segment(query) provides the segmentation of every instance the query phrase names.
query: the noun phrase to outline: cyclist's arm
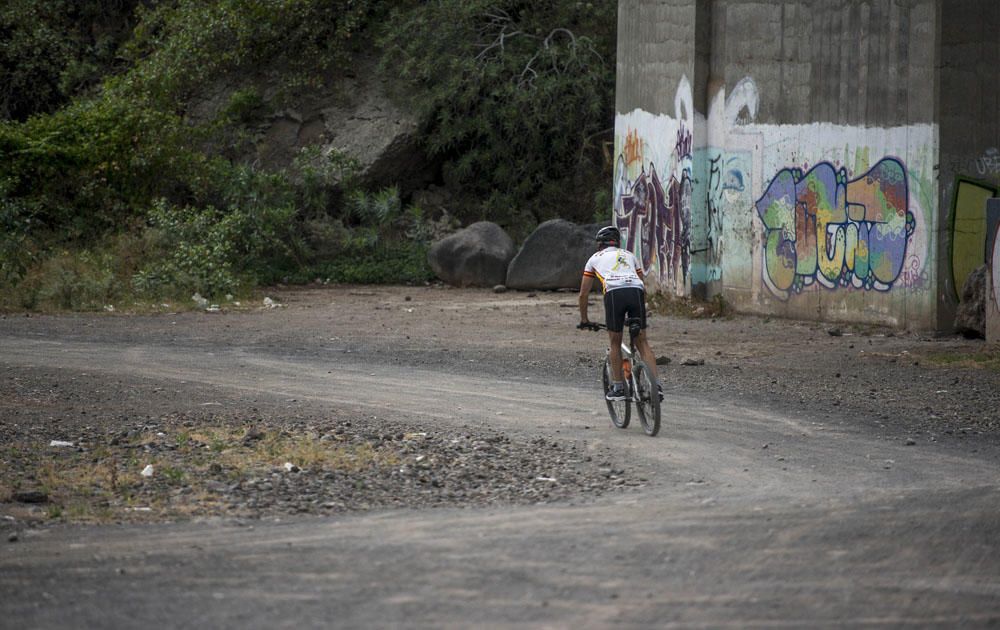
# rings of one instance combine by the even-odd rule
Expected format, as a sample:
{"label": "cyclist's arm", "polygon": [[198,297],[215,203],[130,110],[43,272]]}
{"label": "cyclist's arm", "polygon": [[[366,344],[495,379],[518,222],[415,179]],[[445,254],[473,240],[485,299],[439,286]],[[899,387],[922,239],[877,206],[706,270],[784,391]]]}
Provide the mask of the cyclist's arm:
{"label": "cyclist's arm", "polygon": [[581,323],[585,323],[589,322],[588,313],[588,304],[589,296],[593,286],[594,276],[585,273],[581,281],[579,299],[580,321]]}
{"label": "cyclist's arm", "polygon": [[630,252],[628,252],[629,257],[634,270],[640,281],[643,285],[644,290],[645,289],[646,283],[646,278],[643,270],[641,265],[635,255]]}

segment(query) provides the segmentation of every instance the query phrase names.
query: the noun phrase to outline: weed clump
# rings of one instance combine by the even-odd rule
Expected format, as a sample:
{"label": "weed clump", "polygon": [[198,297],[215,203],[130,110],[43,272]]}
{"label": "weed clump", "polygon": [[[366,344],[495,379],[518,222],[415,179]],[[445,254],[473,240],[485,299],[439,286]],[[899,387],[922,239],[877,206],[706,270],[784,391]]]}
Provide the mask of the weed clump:
{"label": "weed clump", "polygon": [[720,293],[707,300],[703,300],[690,297],[684,297],[662,293],[651,293],[647,298],[647,306],[650,311],[662,315],[667,315],[692,319],[727,318],[731,317],[736,313],[733,307]]}

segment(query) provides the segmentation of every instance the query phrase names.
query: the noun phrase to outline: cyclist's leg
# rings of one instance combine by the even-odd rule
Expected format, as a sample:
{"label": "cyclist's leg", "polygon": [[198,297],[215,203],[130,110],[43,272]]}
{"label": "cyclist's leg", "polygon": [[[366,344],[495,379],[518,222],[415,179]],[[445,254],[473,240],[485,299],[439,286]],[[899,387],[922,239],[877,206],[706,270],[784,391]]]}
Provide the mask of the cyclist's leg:
{"label": "cyclist's leg", "polygon": [[636,342],[636,346],[643,360],[649,368],[653,379],[658,382],[659,378],[654,354],[648,342],[645,330],[641,330]]}
{"label": "cyclist's leg", "polygon": [[609,330],[610,357],[612,372],[612,380],[615,384],[624,382],[623,367],[623,359],[621,349],[621,345],[623,334],[621,331],[615,332]]}
{"label": "cyclist's leg", "polygon": [[610,357],[612,370],[612,382],[617,383],[624,383],[624,378],[622,364],[621,344],[622,340],[625,315],[624,305],[621,299],[616,299],[616,294],[621,290],[611,290],[604,295],[605,311],[605,321],[609,336]]}
{"label": "cyclist's leg", "polygon": [[647,315],[645,305],[645,295],[644,291],[637,291],[637,299],[632,302],[631,307],[636,312],[629,315],[633,317],[639,317],[641,320],[641,327],[640,332],[635,341],[636,348],[649,369],[654,381],[659,382],[659,378],[655,358],[646,334],[647,322]]}

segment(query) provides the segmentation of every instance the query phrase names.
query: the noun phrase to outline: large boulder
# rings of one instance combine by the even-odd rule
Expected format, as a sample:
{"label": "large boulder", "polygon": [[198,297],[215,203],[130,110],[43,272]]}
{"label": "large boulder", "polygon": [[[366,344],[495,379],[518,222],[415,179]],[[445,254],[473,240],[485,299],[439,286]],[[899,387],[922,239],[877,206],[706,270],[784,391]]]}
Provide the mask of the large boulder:
{"label": "large boulder", "polygon": [[961,300],[956,314],[955,327],[956,331],[970,338],[985,338],[985,315],[987,288],[987,265],[982,265],[968,276],[962,290]]}
{"label": "large boulder", "polygon": [[497,224],[483,221],[475,223],[433,244],[428,253],[428,261],[435,274],[444,281],[455,286],[493,286],[503,283],[507,272],[507,267],[514,255],[514,243],[508,234]]}
{"label": "large boulder", "polygon": [[602,225],[596,224],[581,226],[562,219],[556,219],[542,223],[525,241],[520,250],[511,262],[507,272],[506,284],[509,288],[529,290],[570,288],[579,289],[584,267],[588,259],[596,250],[594,236]]}

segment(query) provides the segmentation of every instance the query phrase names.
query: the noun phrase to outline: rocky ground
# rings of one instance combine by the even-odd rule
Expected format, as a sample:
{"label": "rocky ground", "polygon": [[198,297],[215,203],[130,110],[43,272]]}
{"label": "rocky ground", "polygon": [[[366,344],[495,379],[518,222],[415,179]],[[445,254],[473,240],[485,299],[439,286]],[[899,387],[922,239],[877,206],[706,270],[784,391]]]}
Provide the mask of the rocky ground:
{"label": "rocky ground", "polygon": [[[501,431],[445,430],[400,418],[388,419],[321,409],[296,400],[277,401],[233,396],[187,384],[162,384],[146,380],[23,368],[3,370],[0,400],[4,409],[0,432],[0,529],[47,522],[119,522],[181,519],[217,516],[255,518],[293,514],[332,514],[380,508],[504,505],[564,501],[641,487],[647,481],[631,467],[578,449],[577,445],[513,437]],[[188,401],[207,395],[215,402],[193,409]]]}
{"label": "rocky ground", "polygon": [[[191,382],[105,375],[97,364],[93,371],[12,366],[0,363],[0,525],[12,532],[26,524],[190,519],[221,516],[255,518],[296,514],[327,514],[395,507],[470,506],[579,501],[645,486],[650,476],[641,461],[620,461],[582,445],[589,432],[611,430],[602,419],[598,426],[579,426],[579,435],[553,441],[496,430],[446,427],[401,413],[388,417],[208,387]],[[424,287],[328,287],[270,292],[281,308],[224,308],[221,313],[171,312],[149,315],[2,316],[0,334],[121,344],[160,344],[193,350],[239,347],[261,355],[309,357],[324,360],[335,370],[340,356],[399,366],[510,378],[543,383],[595,385],[605,343],[603,335],[576,331],[575,294],[552,292],[527,293]],[[1000,353],[980,341],[867,327],[836,326],[751,317],[716,316],[684,314],[652,316],[650,333],[668,395],[712,395],[848,427],[877,440],[952,443],[960,448],[997,450],[1000,436]],[[595,299],[593,319],[601,314]]]}

